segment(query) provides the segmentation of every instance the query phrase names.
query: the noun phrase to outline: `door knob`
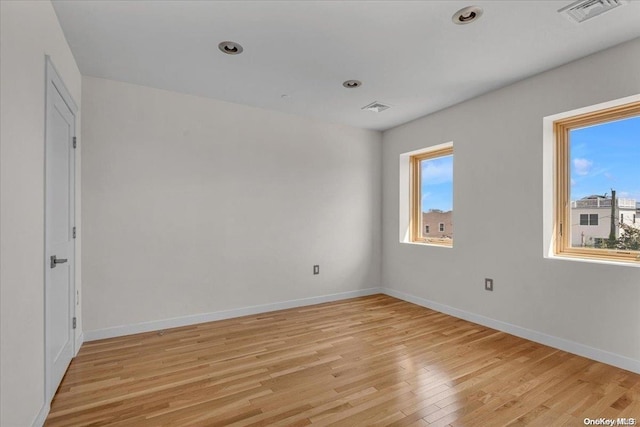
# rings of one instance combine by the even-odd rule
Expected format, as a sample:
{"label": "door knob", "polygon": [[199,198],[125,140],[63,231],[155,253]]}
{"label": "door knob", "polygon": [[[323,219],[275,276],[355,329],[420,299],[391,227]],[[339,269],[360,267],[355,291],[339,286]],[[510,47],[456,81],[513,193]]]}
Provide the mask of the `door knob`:
{"label": "door knob", "polygon": [[56,265],[57,264],[65,263],[69,260],[65,259],[57,259],[56,255],[54,255],[50,257],[50,267],[55,269]]}

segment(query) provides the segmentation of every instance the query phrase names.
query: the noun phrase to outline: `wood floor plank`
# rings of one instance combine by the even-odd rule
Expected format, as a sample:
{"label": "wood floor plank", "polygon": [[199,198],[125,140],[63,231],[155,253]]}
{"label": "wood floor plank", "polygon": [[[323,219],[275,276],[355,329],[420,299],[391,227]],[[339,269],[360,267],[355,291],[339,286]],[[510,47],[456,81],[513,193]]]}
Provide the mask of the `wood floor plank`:
{"label": "wood floor plank", "polygon": [[69,368],[52,404],[45,426],[238,426],[465,426],[582,425],[583,418],[640,418],[640,375],[619,369],[452,317],[384,295],[372,296],[85,343]]}

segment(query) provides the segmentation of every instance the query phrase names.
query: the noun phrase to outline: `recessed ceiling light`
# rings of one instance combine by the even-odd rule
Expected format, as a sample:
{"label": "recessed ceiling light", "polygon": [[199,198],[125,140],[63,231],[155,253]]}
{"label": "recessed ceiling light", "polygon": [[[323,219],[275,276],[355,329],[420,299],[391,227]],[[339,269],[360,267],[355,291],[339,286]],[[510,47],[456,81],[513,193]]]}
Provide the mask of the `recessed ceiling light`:
{"label": "recessed ceiling light", "polygon": [[388,106],[376,101],[364,107],[362,107],[362,110],[365,110],[374,112],[378,113],[390,108],[390,106]]}
{"label": "recessed ceiling light", "polygon": [[345,88],[356,88],[361,86],[362,84],[362,82],[358,80],[348,80],[342,83]]}
{"label": "recessed ceiling light", "polygon": [[475,6],[468,6],[458,11],[452,16],[452,20],[454,23],[459,25],[468,24],[475,21],[482,16],[484,10],[479,7]]}
{"label": "recessed ceiling light", "polygon": [[229,41],[224,41],[220,43],[219,43],[218,47],[223,53],[231,55],[235,55],[239,54],[243,52],[243,47],[239,44],[235,42]]}

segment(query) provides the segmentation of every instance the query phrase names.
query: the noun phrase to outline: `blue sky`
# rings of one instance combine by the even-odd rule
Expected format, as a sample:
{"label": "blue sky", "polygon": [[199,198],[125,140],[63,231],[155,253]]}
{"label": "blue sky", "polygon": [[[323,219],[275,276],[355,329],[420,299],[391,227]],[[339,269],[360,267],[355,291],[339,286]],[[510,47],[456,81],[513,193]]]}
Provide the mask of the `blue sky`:
{"label": "blue sky", "polygon": [[611,189],[615,189],[618,197],[635,199],[640,203],[640,116],[627,119],[574,130],[570,134],[570,159],[571,201],[593,194],[606,194],[611,195]]}
{"label": "blue sky", "polygon": [[[571,201],[594,194],[611,195],[611,189],[616,190],[617,197],[635,199],[640,203],[640,116],[627,119],[573,130],[570,135],[570,159]],[[447,156],[422,162],[422,210],[437,209],[445,211],[452,210],[453,178],[453,156]]]}
{"label": "blue sky", "polygon": [[447,211],[452,210],[453,196],[453,156],[449,155],[444,157],[423,161],[421,162],[422,194],[422,211],[426,212],[432,209],[439,209],[443,211]]}

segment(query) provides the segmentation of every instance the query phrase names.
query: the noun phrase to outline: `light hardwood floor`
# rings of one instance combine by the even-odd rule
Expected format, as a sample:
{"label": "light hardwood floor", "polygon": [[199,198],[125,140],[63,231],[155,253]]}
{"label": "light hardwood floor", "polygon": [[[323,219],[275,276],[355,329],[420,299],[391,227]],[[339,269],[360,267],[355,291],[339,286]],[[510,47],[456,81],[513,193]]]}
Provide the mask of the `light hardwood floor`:
{"label": "light hardwood floor", "polygon": [[268,425],[409,426],[500,426],[505,425],[582,426],[584,418],[640,417],[640,375],[538,344],[383,295],[360,298],[173,329],[86,343],[73,361],[53,401],[46,426],[114,425],[123,426],[264,426]]}

